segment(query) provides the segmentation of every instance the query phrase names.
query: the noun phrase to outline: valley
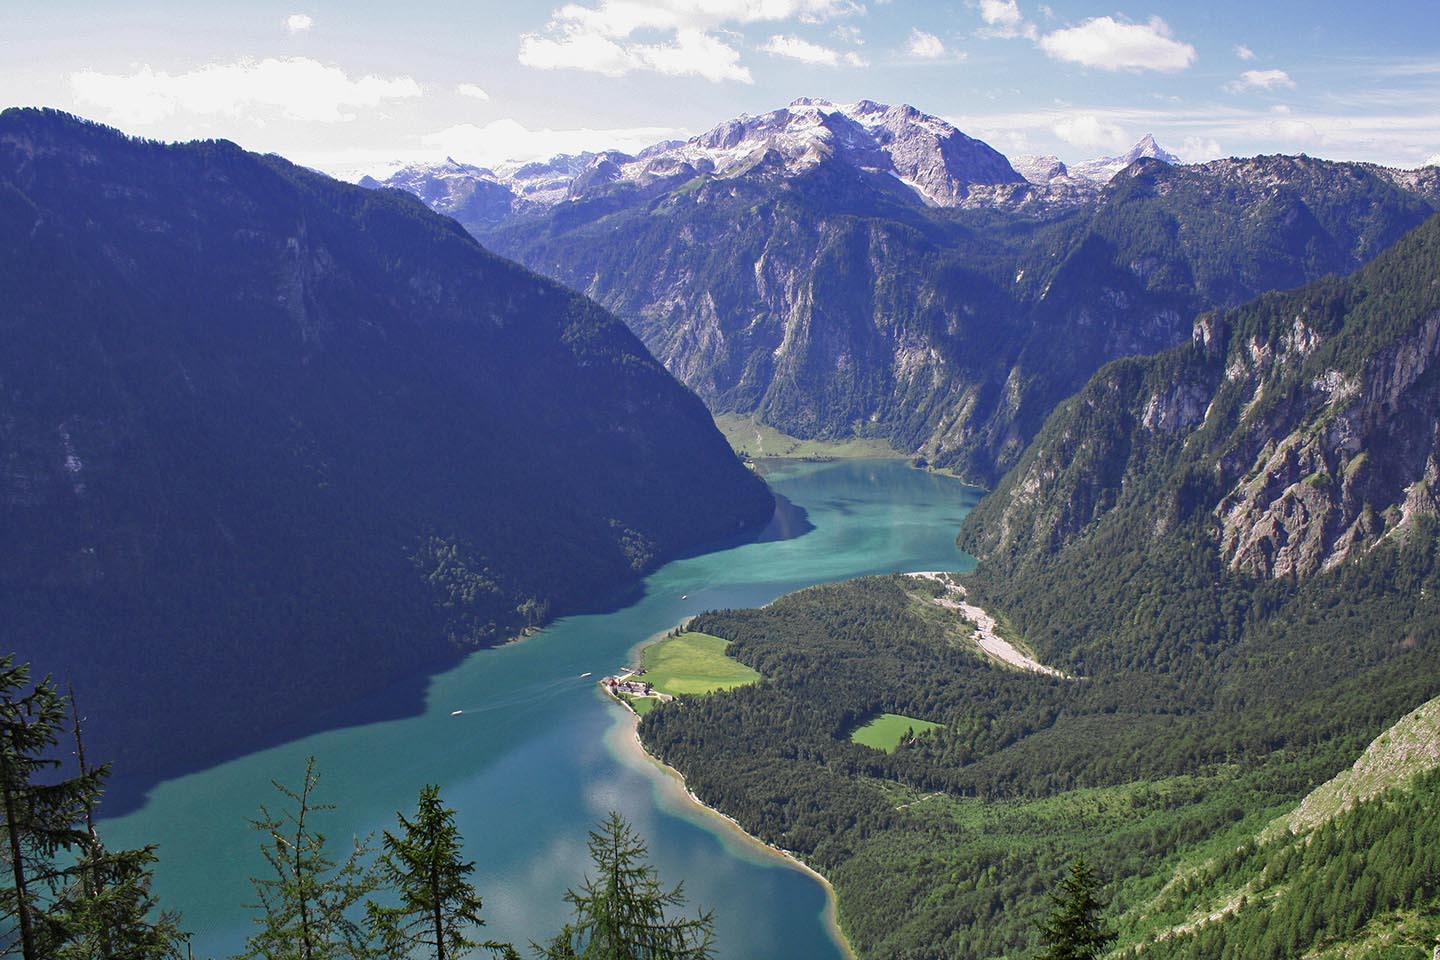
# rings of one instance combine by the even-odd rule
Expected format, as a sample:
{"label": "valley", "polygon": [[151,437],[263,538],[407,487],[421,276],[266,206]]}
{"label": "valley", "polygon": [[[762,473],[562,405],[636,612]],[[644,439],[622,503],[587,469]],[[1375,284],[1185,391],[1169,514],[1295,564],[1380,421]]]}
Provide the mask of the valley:
{"label": "valley", "polygon": [[[30,927],[94,960],[124,926],[99,894],[117,881],[82,857],[129,847],[135,914],[178,908],[198,957],[242,952],[270,888],[246,879],[301,850],[258,808],[314,763],[324,779],[323,829],[359,842],[439,783],[465,841],[449,853],[484,898],[484,932],[548,957],[602,954],[599,929],[562,927],[597,841],[585,826],[624,818],[669,883],[681,879],[719,958],[966,960],[1055,956],[1057,892],[1084,886],[1106,956],[1164,960],[1427,960],[1440,936],[1440,153],[1423,162],[1424,117],[1367,160],[1322,159],[1299,149],[1228,157],[1215,139],[1134,134],[1176,105],[1128,115],[1017,114],[977,136],[904,102],[779,96],[732,51],[714,82],[762,82],[679,135],[680,99],[634,108],[614,131],[461,124],[384,141],[386,174],[351,182],[221,139],[146,139],[55,108],[8,107],[0,118],[0,652],[64,680],[75,724],[64,742],[26,739],[53,722],[13,691],[0,710],[9,857],[0,953],[49,960]],[[901,53],[860,39],[887,4],[763,5],[680,28],[702,6],[579,2],[514,35],[530,79],[583,50],[607,57],[606,82],[541,100],[599,114],[630,72],[694,70],[755,22],[832,23],[833,50],[777,33],[752,48],[818,68],[888,70]],[[239,131],[327,127],[339,145],[358,116],[489,104],[479,84],[360,79],[302,57],[246,61],[241,74],[293,69],[308,82],[260,85],[219,111],[239,118],[277,90],[350,90],[319,119],[294,104]],[[1078,30],[1146,37],[1183,72],[1194,56],[1164,22],[1098,16],[1063,29],[987,0],[976,32],[910,33],[903,48],[931,69],[983,69],[958,44],[994,42],[1060,60]],[[1277,100],[1247,129],[1318,130],[1279,102],[1316,83],[1259,63],[1215,90]],[[147,67],[127,117],[203,113],[209,100],[170,93],[194,79]],[[417,956],[429,946],[351,908],[356,960]],[[477,158],[506,136],[573,150],[492,163]],[[75,771],[86,796],[50,803],[34,776]],[[1041,128],[1107,155],[1066,162],[1046,151]],[[283,21],[298,51],[317,19],[296,12]],[[25,887],[26,870],[80,853],[82,859]],[[1085,63],[1106,73],[1122,87],[1146,66]],[[177,938],[143,960],[179,960]],[[1226,41],[1237,61],[1269,55]]]}
{"label": "valley", "polygon": [[161,861],[155,885],[163,903],[181,911],[194,931],[196,956],[228,956],[253,925],[243,905],[253,897],[247,878],[262,862],[246,820],[268,798],[270,777],[291,777],[310,754],[318,757],[326,795],[339,805],[324,823],[333,836],[363,835],[389,821],[426,779],[442,781],[477,863],[475,883],[485,898],[486,935],[519,941],[559,922],[563,891],[582,877],[585,823],[613,808],[642,830],[664,877],[682,878],[692,902],[716,910],[719,957],[779,956],[839,960],[846,956],[826,918],[827,896],[817,881],[691,803],[673,779],[636,749],[631,715],[597,690],[595,679],[626,660],[641,638],[664,636],[674,625],[706,609],[751,607],[816,582],[899,569],[965,567],[970,560],[954,546],[953,533],[979,493],[956,482],[891,461],[780,464],[766,476],[776,491],[805,510],[814,528],[799,537],[767,539],[670,562],[646,578],[638,598],[610,613],[564,617],[522,642],[477,652],[428,682],[423,713],[375,722],[388,711],[385,695],[359,704],[330,729],[154,786],[141,810],[101,823],[110,843],[159,842]]}

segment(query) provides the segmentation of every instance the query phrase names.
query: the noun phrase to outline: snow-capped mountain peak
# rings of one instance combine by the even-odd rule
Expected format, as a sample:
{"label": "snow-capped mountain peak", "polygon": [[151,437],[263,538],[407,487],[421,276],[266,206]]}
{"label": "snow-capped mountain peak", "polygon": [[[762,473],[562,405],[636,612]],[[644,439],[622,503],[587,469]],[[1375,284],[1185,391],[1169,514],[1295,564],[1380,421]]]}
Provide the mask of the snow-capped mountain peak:
{"label": "snow-capped mountain peak", "polygon": [[449,158],[443,163],[405,167],[383,181],[383,185],[409,189],[439,211],[454,215],[482,198],[485,223],[504,215],[501,190],[508,192],[511,212],[578,198],[620,182],[661,189],[704,175],[719,179],[741,177],[792,179],[824,165],[881,178],[885,185],[903,184],[927,205],[950,207],[1025,188],[1026,181],[1001,154],[983,142],[969,137],[948,122],[906,104],[889,105],[867,100],[845,105],[818,98],[798,98],[786,106],[757,116],[740,115],[687,140],[657,143],[633,156],[615,151],[558,156],[546,161],[502,165],[494,170],[469,166]]}
{"label": "snow-capped mountain peak", "polygon": [[1148,133],[1126,153],[1117,156],[1097,158],[1074,165],[1069,169],[1072,176],[1103,183],[1109,181],[1114,175],[1139,159],[1150,158],[1172,165],[1182,163],[1179,157],[1160,146],[1152,134]]}
{"label": "snow-capped mountain peak", "polygon": [[[668,159],[672,168],[678,160],[722,178],[752,169],[773,152],[780,170],[793,176],[829,160],[856,169],[895,177],[932,205],[951,206],[966,198],[972,185],[1024,183],[1002,155],[978,140],[971,139],[944,120],[923,113],[908,105],[891,106],[866,100],[844,105],[817,98],[799,98],[783,108],[756,116],[741,115],[653,157]],[[627,169],[625,179],[634,178]]]}

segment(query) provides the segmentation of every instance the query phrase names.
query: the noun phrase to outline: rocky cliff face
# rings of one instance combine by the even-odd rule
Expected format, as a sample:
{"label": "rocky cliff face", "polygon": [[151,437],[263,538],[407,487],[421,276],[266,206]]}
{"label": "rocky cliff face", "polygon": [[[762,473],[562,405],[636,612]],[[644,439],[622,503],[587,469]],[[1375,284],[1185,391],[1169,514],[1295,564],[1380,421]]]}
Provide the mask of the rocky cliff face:
{"label": "rocky cliff face", "polygon": [[[1366,359],[1357,371],[1322,365],[1291,387],[1291,399],[1272,416],[1251,418],[1216,468],[1230,490],[1215,508],[1221,553],[1231,565],[1265,576],[1308,575],[1331,567],[1384,536],[1405,529],[1418,516],[1439,514],[1437,454],[1440,450],[1440,379],[1433,372],[1440,357],[1440,314],[1425,315],[1405,337]],[[1299,319],[1273,356],[1262,343],[1246,343],[1227,370],[1227,382],[1239,384],[1246,407],[1260,404],[1286,365],[1301,368],[1323,341]]]}
{"label": "rocky cliff face", "polygon": [[1264,578],[1310,575],[1330,569],[1390,536],[1402,535],[1420,517],[1440,516],[1440,420],[1440,218],[1433,218],[1348,281],[1330,280],[1287,294],[1269,295],[1233,313],[1201,317],[1190,343],[1160,357],[1121,361],[1102,370],[1079,395],[1061,407],[1017,468],[969,518],[962,539],[972,551],[1016,562],[1055,553],[1086,537],[1114,511],[1147,518],[1152,530],[1162,534],[1184,520],[1199,518],[1226,566]]}

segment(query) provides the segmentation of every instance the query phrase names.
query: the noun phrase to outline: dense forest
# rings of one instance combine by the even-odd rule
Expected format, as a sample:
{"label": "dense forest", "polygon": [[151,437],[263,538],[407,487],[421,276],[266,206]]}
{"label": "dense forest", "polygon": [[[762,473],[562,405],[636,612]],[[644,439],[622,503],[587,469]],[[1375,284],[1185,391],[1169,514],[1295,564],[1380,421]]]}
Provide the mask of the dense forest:
{"label": "dense forest", "polygon": [[[1246,841],[1273,816],[1350,761],[1377,732],[1440,690],[1440,650],[1432,643],[1397,643],[1396,637],[1440,636],[1440,620],[1423,598],[1440,588],[1434,549],[1419,557],[1386,550],[1346,585],[1385,584],[1367,593],[1319,583],[1283,588],[1258,584],[1237,642],[1146,665],[1087,659],[1085,677],[1066,680],[1003,668],[987,662],[965,640],[970,628],[933,605],[928,587],[905,577],[869,579],[802,591],[761,610],[716,612],[696,618],[691,627],[732,640],[728,653],[763,674],[764,683],[654,709],[640,725],[646,746],[682,771],[696,793],[772,844],[801,854],[835,881],[845,927],[863,957],[1010,956],[1031,949],[1048,890],[1075,856],[1083,855],[1106,877],[1129,939],[1155,927],[1138,912],[1185,862]],[[850,742],[850,731],[881,711],[922,718],[945,727],[887,754]],[[1391,576],[1400,566],[1417,572],[1414,580]]]}

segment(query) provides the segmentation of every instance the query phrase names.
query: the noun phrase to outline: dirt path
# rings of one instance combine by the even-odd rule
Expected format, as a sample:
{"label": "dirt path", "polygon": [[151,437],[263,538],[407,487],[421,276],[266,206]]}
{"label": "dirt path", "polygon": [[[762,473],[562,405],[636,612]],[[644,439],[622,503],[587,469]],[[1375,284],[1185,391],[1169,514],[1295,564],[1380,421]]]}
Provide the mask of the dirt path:
{"label": "dirt path", "polygon": [[994,618],[981,608],[965,602],[965,589],[950,582],[944,573],[933,571],[916,571],[907,576],[927,579],[941,583],[946,587],[947,595],[933,599],[937,605],[959,612],[964,618],[977,625],[973,638],[981,650],[992,659],[1022,669],[1057,677],[1068,678],[1068,674],[1040,663],[1022,652],[998,635]]}

